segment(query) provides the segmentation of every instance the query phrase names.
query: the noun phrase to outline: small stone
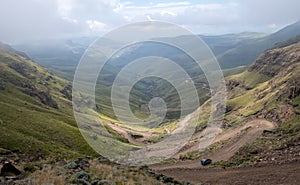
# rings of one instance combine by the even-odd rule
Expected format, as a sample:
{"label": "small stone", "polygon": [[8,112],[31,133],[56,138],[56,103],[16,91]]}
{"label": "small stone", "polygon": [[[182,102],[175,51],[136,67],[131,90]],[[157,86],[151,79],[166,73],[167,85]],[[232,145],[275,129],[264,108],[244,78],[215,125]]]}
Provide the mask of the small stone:
{"label": "small stone", "polygon": [[19,180],[15,180],[13,183],[13,185],[33,185],[34,184],[32,180],[33,179],[27,178],[25,179]]}
{"label": "small stone", "polygon": [[77,182],[79,185],[92,185],[86,180],[82,179],[78,179]]}
{"label": "small stone", "polygon": [[80,158],[79,158],[75,161],[74,161],[80,168],[89,167],[89,162],[87,160]]}
{"label": "small stone", "polygon": [[82,171],[77,172],[76,175],[77,179],[82,179],[88,181],[90,177],[89,173],[86,172],[82,170]]}
{"label": "small stone", "polygon": [[70,169],[74,169],[78,168],[78,164],[73,161],[73,162],[68,163],[63,167]]}

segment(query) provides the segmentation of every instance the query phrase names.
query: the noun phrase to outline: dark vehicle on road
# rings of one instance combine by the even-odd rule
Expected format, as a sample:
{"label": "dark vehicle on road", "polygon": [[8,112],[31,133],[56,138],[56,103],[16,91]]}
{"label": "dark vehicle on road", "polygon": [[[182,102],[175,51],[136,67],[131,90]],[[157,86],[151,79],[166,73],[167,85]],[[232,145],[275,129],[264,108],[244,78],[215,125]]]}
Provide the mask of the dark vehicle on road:
{"label": "dark vehicle on road", "polygon": [[212,160],[210,159],[201,159],[201,164],[204,166],[206,166],[212,163]]}

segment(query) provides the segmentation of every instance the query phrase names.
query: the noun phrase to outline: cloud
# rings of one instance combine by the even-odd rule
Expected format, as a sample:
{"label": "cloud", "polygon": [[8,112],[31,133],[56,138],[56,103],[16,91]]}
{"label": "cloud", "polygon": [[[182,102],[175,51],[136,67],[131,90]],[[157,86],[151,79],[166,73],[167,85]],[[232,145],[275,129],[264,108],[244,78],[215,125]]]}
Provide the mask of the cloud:
{"label": "cloud", "polygon": [[300,11],[298,11],[300,4],[300,0],[245,0],[241,1],[235,0],[214,0],[210,1],[182,0],[168,0],[163,3],[156,0],[152,2],[133,0],[128,1],[110,0],[30,0],[23,1],[15,0],[2,0],[0,8],[0,41],[13,42],[11,43],[27,40],[63,37],[72,37],[81,35],[100,34],[119,26],[137,21],[154,20],[166,21],[184,26],[197,33],[219,34],[231,32],[250,31],[255,31],[272,32],[286,25],[294,22],[300,19]]}
{"label": "cloud", "polygon": [[77,23],[69,20],[65,20],[60,16],[58,12],[57,5],[55,1],[49,0],[28,0],[24,1],[12,0],[5,0],[1,2],[0,11],[0,22],[1,26],[0,33],[0,40],[13,43],[33,39],[57,37],[59,36],[64,37],[69,34],[75,34],[84,30],[84,26]]}
{"label": "cloud", "polygon": [[[130,4],[121,6],[122,8],[118,12],[126,17],[129,22],[137,21],[152,20],[160,20],[175,23],[185,27],[189,28],[194,31],[199,32],[204,32],[208,33],[212,30],[216,30],[214,25],[219,25],[221,24],[227,27],[235,22],[238,17],[236,9],[238,5],[235,3],[219,3],[201,4],[186,2],[178,2],[174,3],[152,4],[148,5],[138,6]],[[206,29],[210,25],[211,30]]]}
{"label": "cloud", "polygon": [[107,29],[107,25],[101,22],[94,20],[87,20],[86,22],[88,25],[90,29],[90,30],[98,32],[96,31],[105,31]]}
{"label": "cloud", "polygon": [[115,0],[83,0],[85,1],[79,0],[58,0],[58,8],[59,12],[62,17],[68,17],[68,18],[77,20],[85,22],[87,20],[96,20],[101,22],[105,22],[113,24],[116,24],[124,20],[123,19],[122,16],[119,15],[113,10],[119,6],[119,1]]}

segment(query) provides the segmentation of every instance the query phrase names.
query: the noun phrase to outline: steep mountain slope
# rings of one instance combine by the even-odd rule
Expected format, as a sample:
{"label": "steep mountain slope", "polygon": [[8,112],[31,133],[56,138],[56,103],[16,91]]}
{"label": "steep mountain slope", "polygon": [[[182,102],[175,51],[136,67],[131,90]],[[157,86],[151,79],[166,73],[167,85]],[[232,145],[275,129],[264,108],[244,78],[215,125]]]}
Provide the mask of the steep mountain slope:
{"label": "steep mountain slope", "polygon": [[298,41],[297,43],[268,50],[259,57],[254,64],[249,67],[248,70],[240,74],[229,77],[227,82],[230,90],[228,105],[232,107],[233,112],[236,111],[238,116],[254,116],[262,118],[265,118],[278,123],[284,123],[292,119],[297,116],[297,112],[299,112],[299,98],[300,90],[299,86],[300,84],[299,80],[300,78],[299,74],[300,66],[300,44]]}
{"label": "steep mountain slope", "polygon": [[[123,166],[112,162],[100,156],[86,143],[79,131],[73,116],[71,100],[71,86],[69,82],[54,75],[34,62],[25,54],[15,50],[7,45],[0,43],[0,150],[0,184],[99,184],[163,184],[156,178],[155,174],[149,175],[146,168]],[[23,174],[15,176],[3,164],[7,161],[12,162]],[[68,163],[67,162],[78,157],[79,158]],[[89,160],[81,158],[86,156]],[[9,171],[6,173],[1,173],[4,171]]]}
{"label": "steep mountain slope", "polygon": [[238,163],[259,161],[260,162],[270,162],[281,163],[289,161],[299,160],[300,142],[300,70],[300,44],[298,36],[286,42],[279,44],[274,48],[266,51],[258,58],[254,64],[249,67],[247,71],[239,75],[232,76],[228,81],[231,85],[230,99],[227,104],[233,109],[227,116],[227,126],[235,124],[232,118],[234,117],[250,119],[253,118],[263,118],[278,124],[278,128],[272,132],[265,132],[264,137],[255,141],[255,142],[246,146],[240,150],[239,155],[236,155],[232,160]]}
{"label": "steep mountain slope", "polygon": [[[229,130],[245,123],[250,120],[257,119],[265,119],[278,125],[274,131],[266,131],[261,139],[256,140],[255,142],[246,146],[240,150],[239,154],[233,160],[236,164],[240,164],[244,162],[250,162],[254,160],[260,152],[272,156],[276,150],[284,152],[284,150],[290,152],[290,155],[285,155],[277,162],[282,162],[290,160],[298,160],[300,157],[291,157],[300,150],[300,145],[299,141],[300,135],[300,81],[300,43],[297,37],[286,42],[279,44],[274,48],[268,50],[261,54],[259,58],[244,72],[236,75],[231,76],[226,79],[228,91],[228,96],[225,119],[222,127]],[[272,157],[267,158],[270,161]]]}
{"label": "steep mountain slope", "polygon": [[30,60],[25,54],[17,51],[5,44],[0,44],[0,136],[0,154],[9,154],[12,152],[20,155],[31,156],[32,160],[47,156],[60,157],[73,157],[85,154],[96,155],[82,138],[77,128],[76,122],[72,116],[71,97],[71,85],[66,81],[57,77]]}

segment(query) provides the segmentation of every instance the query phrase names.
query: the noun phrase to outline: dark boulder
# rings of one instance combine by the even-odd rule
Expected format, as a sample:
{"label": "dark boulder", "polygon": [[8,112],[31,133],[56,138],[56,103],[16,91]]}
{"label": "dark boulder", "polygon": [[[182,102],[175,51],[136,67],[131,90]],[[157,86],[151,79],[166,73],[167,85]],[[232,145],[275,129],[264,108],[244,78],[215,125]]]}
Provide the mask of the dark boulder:
{"label": "dark boulder", "polygon": [[65,168],[72,169],[77,169],[79,168],[84,169],[85,167],[89,167],[89,162],[87,160],[80,158],[79,158],[76,160],[66,164],[65,167]]}
{"label": "dark boulder", "polygon": [[16,168],[11,162],[5,162],[2,168],[1,167],[1,171],[0,176],[16,176],[21,174],[21,171]]}

